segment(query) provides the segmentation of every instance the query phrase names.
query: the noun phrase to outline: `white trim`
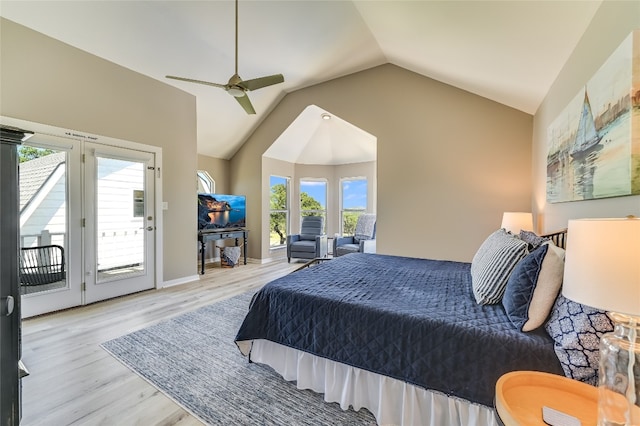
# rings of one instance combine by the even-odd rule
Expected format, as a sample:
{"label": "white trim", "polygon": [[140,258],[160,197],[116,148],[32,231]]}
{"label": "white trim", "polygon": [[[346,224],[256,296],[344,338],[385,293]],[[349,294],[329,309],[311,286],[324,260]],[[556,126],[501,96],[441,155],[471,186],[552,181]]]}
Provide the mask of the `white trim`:
{"label": "white trim", "polygon": [[159,284],[164,282],[163,270],[163,256],[164,250],[163,227],[163,216],[164,212],[163,207],[164,202],[162,197],[163,189],[162,168],[163,164],[162,149],[159,148],[154,152],[155,156],[155,192],[155,205],[154,209],[155,213],[155,226],[156,230],[155,239],[155,267],[156,287],[157,289]]}
{"label": "white trim", "polygon": [[286,256],[282,257],[268,257],[260,259],[258,259],[248,258],[247,262],[249,263],[258,264],[267,264],[275,262],[280,262],[284,260],[286,260]]}
{"label": "white trim", "polygon": [[164,282],[162,284],[159,288],[166,288],[198,281],[200,277],[200,275],[191,275],[193,276],[189,276],[176,279]]}

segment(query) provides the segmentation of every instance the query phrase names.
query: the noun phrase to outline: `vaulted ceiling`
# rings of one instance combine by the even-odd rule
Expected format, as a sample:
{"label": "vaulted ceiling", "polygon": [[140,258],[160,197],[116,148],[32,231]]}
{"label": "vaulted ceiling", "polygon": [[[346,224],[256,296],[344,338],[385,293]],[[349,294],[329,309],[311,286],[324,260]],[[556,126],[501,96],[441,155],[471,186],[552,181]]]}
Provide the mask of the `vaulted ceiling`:
{"label": "vaulted ceiling", "polygon": [[[535,112],[591,20],[602,1],[518,1],[284,0],[240,0],[238,24],[239,73],[245,80],[281,72],[284,76],[284,83],[248,92],[257,115],[247,115],[232,97],[219,88],[166,79],[165,75],[176,75],[225,84],[234,72],[235,5],[232,0],[198,1],[11,1],[0,0],[0,15],[76,47],[191,93],[197,97],[198,153],[229,159],[282,97],[292,91],[385,63],[391,63],[531,114]],[[307,141],[327,130],[307,122]],[[348,126],[333,125],[339,130]],[[331,157],[326,162],[339,161]]]}

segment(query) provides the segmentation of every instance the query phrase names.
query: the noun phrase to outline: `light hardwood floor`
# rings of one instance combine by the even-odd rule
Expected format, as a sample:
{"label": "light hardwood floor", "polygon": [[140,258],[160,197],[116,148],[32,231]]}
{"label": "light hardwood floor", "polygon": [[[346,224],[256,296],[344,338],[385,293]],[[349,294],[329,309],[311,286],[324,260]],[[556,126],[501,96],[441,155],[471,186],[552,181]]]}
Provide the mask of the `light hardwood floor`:
{"label": "light hardwood floor", "polygon": [[300,263],[288,264],[284,261],[261,265],[249,264],[230,269],[222,269],[216,265],[209,266],[198,281],[164,289],[147,291],[60,312],[24,320],[22,324],[22,359],[31,374],[23,379],[23,413],[22,426],[41,425],[63,426],[68,425],[202,425],[199,421],[110,355],[99,346],[103,342],[145,327],[171,317],[261,286],[300,267]]}

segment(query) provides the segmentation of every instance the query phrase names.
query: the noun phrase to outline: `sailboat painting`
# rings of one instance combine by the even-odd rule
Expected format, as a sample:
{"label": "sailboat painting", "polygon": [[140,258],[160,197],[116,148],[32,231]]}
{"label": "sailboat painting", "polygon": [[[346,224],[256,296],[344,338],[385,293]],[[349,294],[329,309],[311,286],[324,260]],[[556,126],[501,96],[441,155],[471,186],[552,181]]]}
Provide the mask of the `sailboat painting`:
{"label": "sailboat painting", "polygon": [[627,37],[547,129],[547,201],[551,203],[584,200],[640,194],[640,30],[636,30]]}
{"label": "sailboat painting", "polygon": [[584,101],[577,131],[573,142],[569,149],[570,156],[576,159],[584,158],[594,148],[598,145],[602,138],[599,134],[595,127],[595,123],[587,92],[585,89]]}

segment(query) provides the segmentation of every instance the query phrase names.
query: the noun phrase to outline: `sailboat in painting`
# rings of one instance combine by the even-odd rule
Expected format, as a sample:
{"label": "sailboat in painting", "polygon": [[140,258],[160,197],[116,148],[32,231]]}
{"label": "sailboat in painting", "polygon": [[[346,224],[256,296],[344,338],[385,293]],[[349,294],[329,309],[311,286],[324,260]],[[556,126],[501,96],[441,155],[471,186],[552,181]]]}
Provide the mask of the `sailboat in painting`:
{"label": "sailboat in painting", "polygon": [[595,147],[596,147],[602,138],[598,133],[595,127],[595,123],[586,89],[585,90],[585,96],[580,120],[575,139],[570,149],[570,156],[577,159],[585,157]]}

